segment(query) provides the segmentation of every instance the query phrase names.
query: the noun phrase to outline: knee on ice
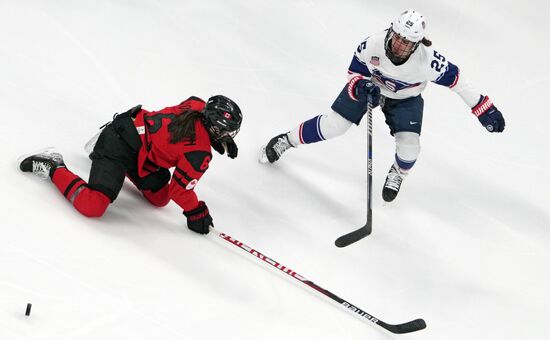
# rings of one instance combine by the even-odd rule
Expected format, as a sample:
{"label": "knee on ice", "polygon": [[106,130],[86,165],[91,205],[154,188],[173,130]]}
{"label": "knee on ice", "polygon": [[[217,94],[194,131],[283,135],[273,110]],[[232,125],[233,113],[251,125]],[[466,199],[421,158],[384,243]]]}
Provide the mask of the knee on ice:
{"label": "knee on ice", "polygon": [[110,203],[110,199],[105,195],[100,192],[86,188],[79,192],[73,199],[73,204],[77,211],[78,211],[83,215],[87,217],[102,217]]}

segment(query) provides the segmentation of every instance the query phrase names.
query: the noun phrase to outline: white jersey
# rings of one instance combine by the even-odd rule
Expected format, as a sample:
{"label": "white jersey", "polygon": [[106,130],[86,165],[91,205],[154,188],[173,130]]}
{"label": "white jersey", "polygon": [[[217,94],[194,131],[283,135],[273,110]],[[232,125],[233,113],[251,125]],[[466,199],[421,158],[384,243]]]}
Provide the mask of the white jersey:
{"label": "white jersey", "polygon": [[419,95],[425,88],[429,81],[448,87],[459,94],[469,107],[474,107],[480,99],[480,93],[472,89],[464,79],[460,76],[458,67],[450,62],[441,54],[430,47],[420,44],[405,63],[397,66],[392,63],[386,55],[384,44],[386,30],[366,38],[358,47],[348,71],[348,79],[360,75],[370,79],[379,87],[383,96],[394,99],[403,99]]}

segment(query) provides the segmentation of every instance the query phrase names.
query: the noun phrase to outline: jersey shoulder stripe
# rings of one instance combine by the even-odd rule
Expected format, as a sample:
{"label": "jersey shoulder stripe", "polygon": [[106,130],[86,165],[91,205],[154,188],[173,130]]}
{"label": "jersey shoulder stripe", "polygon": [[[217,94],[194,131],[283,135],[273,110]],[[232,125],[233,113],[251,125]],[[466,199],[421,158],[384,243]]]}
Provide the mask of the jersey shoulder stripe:
{"label": "jersey shoulder stripe", "polygon": [[362,75],[366,77],[371,77],[371,73],[366,64],[359,59],[355,54],[348,69],[348,73],[357,73]]}

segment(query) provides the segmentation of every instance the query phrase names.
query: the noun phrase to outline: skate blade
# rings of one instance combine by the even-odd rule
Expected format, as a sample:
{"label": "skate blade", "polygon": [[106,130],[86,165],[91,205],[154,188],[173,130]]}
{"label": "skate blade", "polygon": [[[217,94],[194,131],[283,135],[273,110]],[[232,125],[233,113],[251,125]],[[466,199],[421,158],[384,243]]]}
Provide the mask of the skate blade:
{"label": "skate blade", "polygon": [[90,155],[95,147],[95,146],[100,135],[102,131],[101,129],[99,132],[98,132],[92,137],[90,139],[84,146],[84,149],[87,154]]}
{"label": "skate blade", "polygon": [[264,164],[269,163],[269,161],[267,157],[265,149],[266,149],[266,146],[263,146],[260,151],[259,160],[258,158],[259,163]]}
{"label": "skate blade", "polygon": [[55,152],[56,151],[54,146],[48,146],[34,151],[30,153],[25,154],[18,157],[17,160],[19,163],[21,162],[28,157],[38,154],[46,153],[50,154]]}

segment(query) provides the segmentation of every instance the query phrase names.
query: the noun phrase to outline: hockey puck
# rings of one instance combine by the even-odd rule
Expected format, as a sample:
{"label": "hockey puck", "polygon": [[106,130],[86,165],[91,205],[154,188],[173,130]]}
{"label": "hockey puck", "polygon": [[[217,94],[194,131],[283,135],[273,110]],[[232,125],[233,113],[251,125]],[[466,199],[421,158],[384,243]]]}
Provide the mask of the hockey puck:
{"label": "hockey puck", "polygon": [[25,315],[28,316],[30,315],[32,304],[30,303],[28,303],[26,309]]}

